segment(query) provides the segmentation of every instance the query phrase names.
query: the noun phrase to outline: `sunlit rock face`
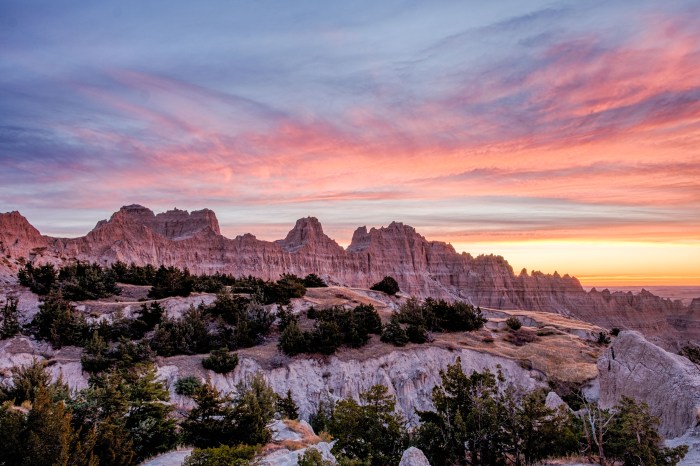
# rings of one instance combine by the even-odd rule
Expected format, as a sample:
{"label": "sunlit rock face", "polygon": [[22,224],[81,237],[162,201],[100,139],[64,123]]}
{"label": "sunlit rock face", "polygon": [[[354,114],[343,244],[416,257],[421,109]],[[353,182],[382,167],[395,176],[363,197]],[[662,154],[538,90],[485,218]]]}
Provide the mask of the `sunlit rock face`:
{"label": "sunlit rock face", "polygon": [[669,347],[686,333],[700,336],[700,328],[694,318],[697,313],[680,302],[663,299],[646,292],[636,294],[593,290],[586,293],[576,278],[567,275],[520,272],[516,274],[506,260],[499,256],[473,256],[457,252],[447,243],[426,240],[412,227],[396,222],[381,228],[360,227],[354,232],[351,244],[345,250],[325,234],[319,221],[314,217],[300,218],[284,239],[272,242],[259,240],[250,233],[230,239],[221,235],[216,215],[208,209],[191,212],[176,209],[158,214],[142,206],[130,205],[122,208],[83,237],[67,239],[43,236],[16,211],[0,215],[0,281],[13,281],[21,258],[40,264],[48,262],[59,263],[76,259],[108,264],[120,261],[128,263],[176,266],[198,274],[220,272],[241,276],[251,275],[266,279],[277,279],[283,273],[318,274],[330,283],[354,287],[368,287],[388,275],[397,280],[403,293],[414,296],[464,300],[481,307],[548,311],[578,317],[608,328],[616,327],[641,330],[648,338],[659,337],[659,342]]}

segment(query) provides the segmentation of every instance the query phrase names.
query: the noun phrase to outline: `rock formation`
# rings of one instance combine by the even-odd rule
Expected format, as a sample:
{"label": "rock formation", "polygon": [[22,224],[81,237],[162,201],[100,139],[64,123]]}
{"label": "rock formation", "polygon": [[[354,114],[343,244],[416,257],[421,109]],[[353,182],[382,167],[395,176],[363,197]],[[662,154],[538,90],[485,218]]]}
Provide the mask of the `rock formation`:
{"label": "rock formation", "polygon": [[405,450],[400,461],[399,466],[431,466],[428,460],[424,454],[419,448],[411,447]]}
{"label": "rock formation", "polygon": [[457,253],[451,245],[426,239],[409,226],[396,222],[381,228],[358,227],[348,248],[344,249],[325,234],[318,220],[311,217],[300,219],[285,239],[272,242],[259,240],[249,233],[230,240],[221,235],[215,213],[206,209],[190,213],[177,209],[156,215],[149,209],[136,204],[122,208],[83,237],[67,239],[43,236],[16,211],[0,215],[0,279],[7,281],[15,274],[21,258],[38,263],[72,260],[94,261],[105,265],[116,262],[186,267],[195,273],[223,272],[239,276],[252,275],[267,279],[276,279],[283,273],[305,274],[316,273],[330,282],[348,286],[367,287],[388,275],[396,278],[403,292],[410,295],[465,300],[481,307],[550,311],[578,317],[605,327],[633,328],[643,331],[648,337],[663,336],[667,342],[687,339],[684,332],[700,334],[698,314],[699,303],[688,309],[681,302],[662,299],[647,292],[636,294],[593,290],[587,294],[576,278],[567,275],[520,272],[517,276],[504,258],[491,255],[474,257],[466,253]]}
{"label": "rock formation", "polygon": [[660,432],[667,437],[676,437],[682,435],[697,425],[700,420],[700,367],[684,357],[670,353],[646,340],[638,332],[625,331],[618,336],[597,363],[600,376],[600,402],[603,407],[613,406],[623,395],[645,402],[651,407],[653,414],[660,418]]}

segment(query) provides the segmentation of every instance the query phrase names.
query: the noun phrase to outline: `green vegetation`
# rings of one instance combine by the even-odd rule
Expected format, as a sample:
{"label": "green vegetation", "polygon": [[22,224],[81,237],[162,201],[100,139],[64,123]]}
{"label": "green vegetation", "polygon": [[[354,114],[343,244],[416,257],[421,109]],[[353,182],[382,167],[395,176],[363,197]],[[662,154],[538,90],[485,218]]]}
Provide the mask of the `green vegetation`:
{"label": "green vegetation", "polygon": [[384,328],[381,335],[381,341],[395,345],[400,347],[404,346],[410,341],[407,333],[400,324],[399,317],[395,314],[391,317],[390,321]]}
{"label": "green vegetation", "polygon": [[58,269],[51,264],[38,266],[28,263],[17,273],[21,284],[30,288],[33,293],[43,296],[59,290],[67,300],[76,301],[104,298],[121,293],[116,282],[151,287],[147,296],[152,299],[160,299],[175,296],[188,296],[193,292],[219,293],[229,288],[235,293],[249,294],[254,300],[262,304],[288,304],[291,299],[303,297],[307,287],[323,287],[327,286],[321,278],[314,274],[310,274],[303,278],[290,274],[283,274],[277,282],[263,280],[252,276],[236,278],[230,275],[218,273],[207,275],[192,275],[189,270],[163,266],[157,268],[151,265],[140,266],[117,262],[108,267],[103,267],[95,263],[78,262]]}
{"label": "green vegetation", "polygon": [[[98,378],[91,378],[89,387],[79,393],[72,399],[68,399],[68,389],[60,380],[52,384],[43,363],[36,362],[22,369],[13,369],[12,386],[2,390],[3,403],[0,412],[0,434],[4,440],[12,439],[0,450],[0,464],[25,465],[44,465],[64,464],[79,465],[112,464],[134,465],[148,457],[174,448],[178,441],[175,421],[171,416],[168,393],[162,383],[156,380],[154,367],[144,365],[125,371],[111,371]],[[21,404],[30,408],[25,410],[15,407]]]}
{"label": "green vegetation", "polygon": [[263,445],[269,441],[272,434],[267,426],[273,418],[275,411],[277,396],[260,375],[256,375],[245,384],[238,386],[236,397],[221,396],[217,390],[208,384],[201,387],[194,395],[195,406],[181,424],[185,442],[199,448],[209,448],[242,443],[249,445]]}
{"label": "green vegetation", "polygon": [[110,269],[103,268],[96,263],[78,262],[62,267],[58,272],[52,264],[35,267],[29,262],[18,272],[18,278],[21,285],[29,287],[31,291],[41,296],[47,295],[58,290],[66,299],[76,301],[103,298],[117,294],[121,291],[116,285],[116,278]]}
{"label": "green vegetation", "polygon": [[291,390],[288,390],[286,396],[282,397],[278,396],[276,407],[278,413],[284,418],[293,420],[298,419],[299,415],[298,411],[298,407],[295,401],[293,400]]}
{"label": "green vegetation", "polygon": [[394,295],[400,291],[399,286],[397,282],[394,278],[389,276],[385,276],[380,282],[374,284],[369,288],[372,290],[383,292],[390,296]]}
{"label": "green vegetation", "polygon": [[303,285],[307,288],[315,288],[326,287],[328,286],[323,279],[315,274],[308,274],[303,280]]}
{"label": "green vegetation", "polygon": [[81,346],[89,334],[89,328],[82,313],[78,312],[72,304],[62,296],[60,292],[53,292],[46,296],[39,307],[39,311],[35,316],[30,326],[37,338],[48,341],[55,347],[70,345]]}
{"label": "green vegetation", "polygon": [[277,348],[286,354],[292,356],[303,353],[318,353],[326,355],[332,354],[342,345],[353,348],[363,347],[369,340],[371,334],[379,334],[381,330],[381,321],[379,315],[374,307],[370,305],[359,305],[351,309],[336,307],[326,309],[310,311],[306,314],[316,320],[313,331],[302,331],[298,317],[289,311],[282,309],[278,314],[281,333]]}
{"label": "green vegetation", "polygon": [[307,448],[302,456],[299,457],[298,462],[298,466],[333,466],[333,462],[323,459],[321,452],[314,448]]}
{"label": "green vegetation", "polygon": [[[687,452],[687,447],[665,448],[657,430],[659,422],[647,405],[625,397],[610,411],[582,400],[580,418],[563,408],[556,410],[545,407],[545,389],[520,395],[499,373],[481,372],[463,373],[460,359],[440,373],[442,383],[433,389],[434,411],[417,411],[420,423],[409,435],[404,418],[395,412],[395,400],[381,384],[361,393],[358,401],[349,398],[334,403],[322,402],[310,421],[317,433],[327,432],[337,440],[332,450],[342,464],[396,465],[409,442],[422,449],[432,464],[527,465],[570,454],[583,456],[601,464],[674,466]],[[39,465],[67,464],[76,465],[112,464],[133,465],[182,443],[197,447],[186,465],[253,464],[255,456],[272,435],[268,427],[276,412],[293,419],[298,412],[289,390],[284,398],[274,393],[259,374],[238,386],[234,396],[223,396],[210,385],[193,378],[180,379],[177,385],[191,391],[195,406],[177,428],[165,385],[157,379],[154,367],[146,362],[123,368],[113,367],[90,378],[89,386],[70,398],[68,387],[59,380],[52,383],[44,363],[36,362],[25,367],[12,369],[12,383],[0,386],[0,434],[5,446],[0,451],[0,464]],[[316,451],[300,458],[300,464],[326,465]]]}
{"label": "green vegetation", "polygon": [[199,378],[192,376],[187,376],[177,380],[175,384],[175,391],[178,395],[191,397],[201,388],[202,384]]}
{"label": "green vegetation", "polygon": [[429,340],[429,331],[436,332],[472,331],[482,328],[487,320],[481,315],[481,310],[463,302],[457,302],[449,303],[443,300],[436,300],[429,298],[422,302],[412,297],[398,309],[392,316],[388,324],[384,326],[381,337],[382,341],[398,346],[403,346],[410,342],[421,344]]}
{"label": "green vegetation", "polygon": [[422,302],[412,298],[401,306],[397,314],[399,322],[423,328],[431,332],[442,332],[473,331],[482,328],[487,320],[483,317],[480,309],[466,303],[458,301],[450,303],[444,300],[436,300],[429,298]]}
{"label": "green vegetation", "polygon": [[378,466],[398,463],[404,450],[408,445],[408,439],[406,423],[402,416],[394,413],[395,403],[394,397],[388,394],[387,388],[382,385],[376,385],[364,392],[360,393],[360,402],[347,398],[336,403],[328,424],[328,432],[337,440],[333,448],[333,453],[338,457],[343,457],[353,460],[360,460],[369,464]]}
{"label": "green vegetation", "polygon": [[10,338],[19,333],[20,331],[20,326],[18,318],[18,302],[17,298],[8,297],[0,312],[0,340]]}
{"label": "green vegetation", "polygon": [[212,350],[210,356],[202,360],[202,366],[206,369],[214,371],[214,372],[224,374],[232,371],[238,366],[238,356],[236,353],[232,353],[227,349],[222,348],[218,349]]}
{"label": "green vegetation", "polygon": [[515,331],[519,330],[522,326],[522,324],[520,320],[516,317],[512,316],[508,318],[505,322],[508,328]]}
{"label": "green vegetation", "polygon": [[246,466],[255,464],[253,460],[255,456],[259,451],[259,447],[241,444],[235,446],[223,445],[216,447],[201,449],[197,448],[193,450],[192,454],[186,458],[182,466]]}

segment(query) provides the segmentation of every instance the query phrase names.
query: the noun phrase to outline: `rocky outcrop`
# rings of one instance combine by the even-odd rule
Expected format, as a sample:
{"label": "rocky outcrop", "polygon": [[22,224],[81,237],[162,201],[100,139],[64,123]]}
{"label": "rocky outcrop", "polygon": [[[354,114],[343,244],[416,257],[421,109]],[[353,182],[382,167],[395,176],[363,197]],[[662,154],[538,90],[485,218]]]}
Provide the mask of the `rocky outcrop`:
{"label": "rocky outcrop", "polygon": [[415,296],[465,300],[475,305],[491,308],[549,311],[577,317],[602,326],[639,329],[649,336],[663,336],[667,341],[682,340],[685,330],[700,333],[700,326],[695,326],[687,308],[681,302],[662,299],[647,292],[636,294],[593,290],[587,294],[576,278],[566,275],[519,272],[515,274],[505,258],[491,255],[474,257],[466,253],[457,253],[451,245],[426,239],[409,226],[396,222],[381,228],[358,227],[346,251],[324,233],[320,222],[312,217],[300,219],[284,239],[273,242],[259,240],[249,233],[232,239],[221,236],[215,214],[206,209],[190,213],[177,209],[158,214],[137,204],[122,208],[83,237],[67,239],[44,237],[17,212],[0,214],[0,249],[4,254],[0,268],[8,276],[16,272],[16,262],[21,258],[42,263],[75,259],[109,264],[118,261],[189,268],[194,273],[222,272],[240,276],[251,275],[267,279],[276,279],[283,273],[306,274],[315,272],[334,284],[367,288],[387,275],[395,277],[404,293]]}
{"label": "rocky outcrop", "polygon": [[[183,357],[168,358],[160,364],[159,372],[174,393],[174,385],[178,378],[194,375],[210,381],[219,390],[224,393],[235,392],[237,385],[259,371],[277,393],[286,393],[289,389],[298,406],[301,418],[306,419],[318,409],[319,402],[323,400],[338,400],[346,397],[359,398],[359,393],[376,384],[385,385],[396,398],[398,411],[403,413],[411,423],[416,421],[415,410],[427,410],[432,408],[431,396],[433,387],[440,383],[439,371],[461,356],[462,366],[466,373],[488,369],[495,373],[500,369],[506,379],[523,390],[531,390],[543,384],[539,373],[532,373],[510,359],[466,349],[452,350],[435,347],[420,347],[404,350],[397,350],[383,356],[361,360],[342,360],[334,355],[326,359],[306,358],[295,358],[278,368],[264,369],[253,359],[241,358],[240,365],[231,373],[225,375],[203,370],[199,364],[194,366],[190,364],[191,358]],[[180,399],[173,393],[173,398],[176,402]]]}
{"label": "rocky outcrop", "polygon": [[660,418],[660,432],[666,437],[677,437],[696,426],[700,420],[700,367],[684,357],[670,353],[646,340],[639,332],[625,331],[616,338],[598,361],[600,385],[600,402],[603,407],[613,406],[623,395],[645,402],[651,407],[653,414]]}
{"label": "rocky outcrop", "polygon": [[405,450],[400,461],[399,466],[431,466],[428,460],[424,454],[419,448],[411,447]]}
{"label": "rocky outcrop", "polygon": [[260,466],[294,466],[298,464],[298,460],[304,455],[307,450],[314,449],[320,453],[323,460],[331,463],[329,464],[336,464],[336,459],[332,453],[333,442],[323,442],[315,433],[310,425],[304,421],[277,420],[273,422],[271,428],[273,432],[272,444],[268,444],[264,449],[272,451],[263,455],[259,460]]}

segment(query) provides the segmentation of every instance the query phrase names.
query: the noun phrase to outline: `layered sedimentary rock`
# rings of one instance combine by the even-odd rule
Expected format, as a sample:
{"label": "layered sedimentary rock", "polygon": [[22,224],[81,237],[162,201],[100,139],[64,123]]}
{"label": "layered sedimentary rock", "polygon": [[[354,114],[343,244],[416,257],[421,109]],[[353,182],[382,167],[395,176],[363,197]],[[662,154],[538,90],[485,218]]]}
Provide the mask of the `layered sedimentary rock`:
{"label": "layered sedimentary rock", "polygon": [[694,327],[698,310],[685,307],[678,301],[666,300],[644,292],[637,295],[584,290],[576,278],[567,275],[520,272],[516,275],[503,257],[490,255],[474,257],[466,253],[458,253],[447,243],[426,240],[411,227],[397,222],[381,228],[357,228],[349,247],[344,249],[326,235],[317,219],[310,217],[298,220],[285,239],[273,242],[259,240],[250,233],[230,239],[220,235],[218,222],[213,212],[206,209],[190,213],[177,209],[157,215],[145,207],[133,205],[122,208],[83,237],[67,239],[43,236],[18,213],[0,214],[0,251],[4,261],[0,266],[7,276],[16,271],[18,258],[41,262],[77,259],[108,264],[118,262],[186,267],[195,273],[223,272],[238,275],[252,275],[267,279],[276,279],[283,273],[305,274],[317,273],[332,283],[365,288],[388,275],[395,277],[405,294],[452,299],[462,299],[483,307],[551,311],[579,317],[606,327],[635,328],[650,336],[663,336],[668,340],[684,338],[678,330],[700,331]]}
{"label": "layered sedimentary rock", "polygon": [[[278,368],[264,369],[253,359],[244,357],[237,368],[231,374],[219,374],[192,367],[191,360],[186,357],[174,357],[163,360],[158,372],[172,388],[177,379],[188,375],[197,375],[209,380],[218,390],[225,393],[234,392],[238,384],[260,371],[276,393],[285,393],[290,389],[299,408],[300,415],[304,420],[317,411],[319,402],[323,400],[336,400],[348,397],[358,399],[361,392],[376,384],[385,385],[396,398],[398,411],[404,414],[410,422],[417,422],[415,411],[432,409],[432,388],[440,382],[439,371],[460,357],[463,369],[468,375],[474,370],[481,371],[488,369],[495,374],[499,369],[507,380],[523,391],[529,391],[545,384],[538,375],[520,366],[516,361],[487,353],[465,349],[449,349],[428,346],[395,351],[378,357],[346,360],[333,356],[326,360],[312,359],[294,359]],[[177,402],[188,402],[175,394],[172,399]]]}
{"label": "layered sedimentary rock", "polygon": [[625,331],[619,335],[601,357],[598,362],[600,385],[600,402],[603,407],[613,406],[623,395],[648,403],[654,415],[660,418],[660,431],[666,437],[676,437],[682,435],[697,425],[700,420],[700,367],[684,357],[670,353],[646,340],[639,332]]}

